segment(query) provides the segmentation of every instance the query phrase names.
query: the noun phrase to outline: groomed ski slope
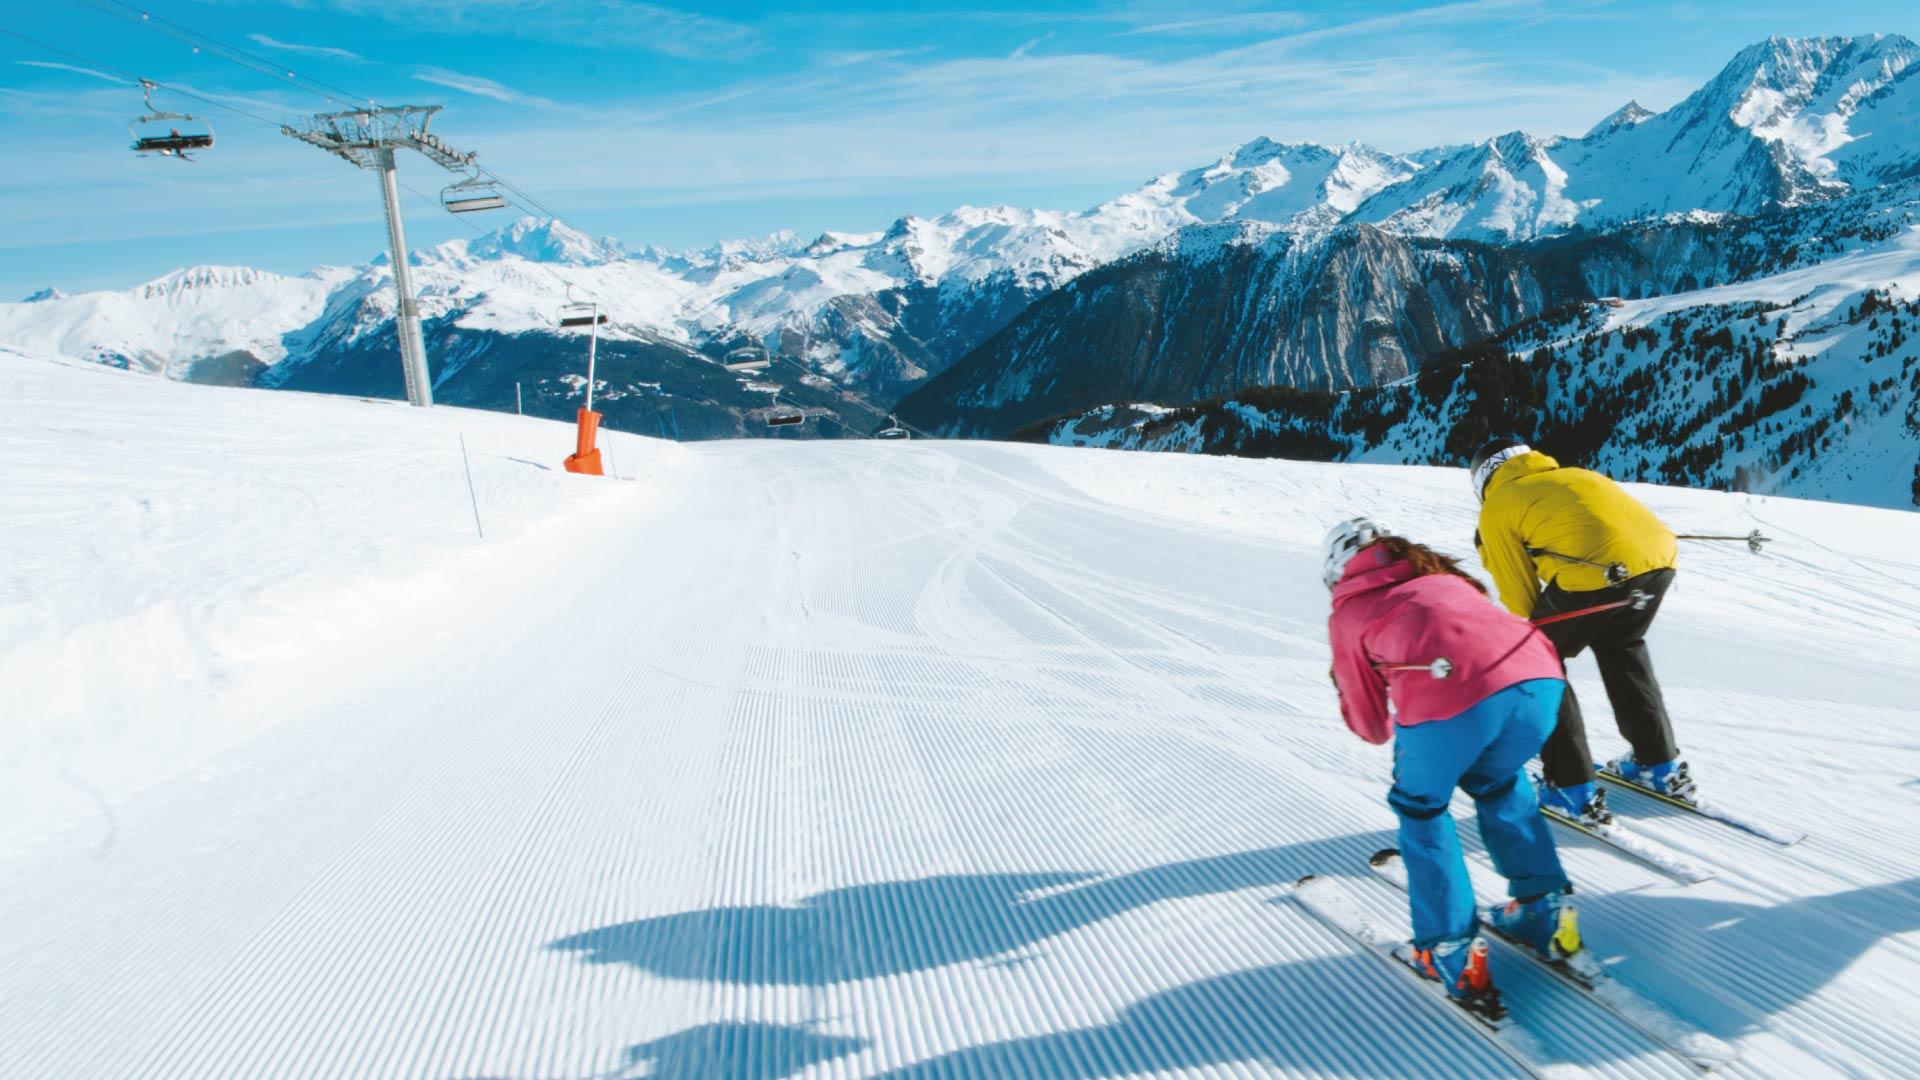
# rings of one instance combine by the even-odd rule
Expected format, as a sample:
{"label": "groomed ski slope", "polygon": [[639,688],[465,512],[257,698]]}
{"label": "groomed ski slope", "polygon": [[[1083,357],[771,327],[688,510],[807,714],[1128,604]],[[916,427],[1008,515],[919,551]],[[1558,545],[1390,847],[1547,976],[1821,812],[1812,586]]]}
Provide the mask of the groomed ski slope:
{"label": "groomed ski slope", "polygon": [[[1333,874],[1385,918],[1404,902],[1363,861],[1391,840],[1387,755],[1344,732],[1329,687],[1315,544],[1329,521],[1358,510],[1465,554],[1473,511],[1460,470],[1302,464],[984,444],[752,442],[679,446],[612,433],[613,480],[562,474],[568,428],[509,416],[173,383],[0,350],[0,927],[0,1077],[1502,1076],[1515,1066],[1408,983],[1285,899],[1300,874]],[[1589,936],[1615,978],[1743,1051],[1727,1076],[1912,1075],[1920,1041],[1920,519],[1911,513],[1643,488],[1676,527],[1777,536],[1770,553],[1691,545],[1653,646],[1703,789],[1726,805],[1812,831],[1789,849],[1623,795],[1617,805],[1643,834],[1717,870],[1715,881],[1685,888],[1604,848],[1560,834]],[[1607,1076],[1685,1076],[1687,1067],[1539,971],[1497,968],[1518,1021],[1558,1064]],[[1574,667],[1600,753],[1618,750],[1590,660]],[[459,451],[464,436],[486,539],[477,538]]]}

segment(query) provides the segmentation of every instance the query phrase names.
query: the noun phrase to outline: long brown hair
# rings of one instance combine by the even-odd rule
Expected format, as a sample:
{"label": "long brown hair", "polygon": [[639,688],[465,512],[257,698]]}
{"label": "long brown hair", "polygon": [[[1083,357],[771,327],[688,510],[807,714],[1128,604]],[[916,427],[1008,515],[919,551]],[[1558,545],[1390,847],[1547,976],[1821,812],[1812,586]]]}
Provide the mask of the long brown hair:
{"label": "long brown hair", "polygon": [[1488,592],[1486,586],[1476,578],[1461,569],[1457,559],[1400,536],[1386,535],[1377,540],[1373,546],[1383,546],[1393,559],[1407,562],[1412,566],[1415,576],[1423,576],[1435,574],[1449,574],[1467,581],[1484,595]]}

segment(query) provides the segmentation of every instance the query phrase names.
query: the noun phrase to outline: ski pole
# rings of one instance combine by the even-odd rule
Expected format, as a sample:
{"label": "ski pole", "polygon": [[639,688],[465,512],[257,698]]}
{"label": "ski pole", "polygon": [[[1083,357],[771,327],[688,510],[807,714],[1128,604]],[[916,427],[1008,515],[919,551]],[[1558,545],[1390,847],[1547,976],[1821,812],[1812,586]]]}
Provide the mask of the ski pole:
{"label": "ski pole", "polygon": [[1771,542],[1772,538],[1763,535],[1756,529],[1743,536],[1698,534],[1676,534],[1676,540],[1711,541],[1744,541],[1752,554],[1761,554],[1764,543]]}
{"label": "ski pole", "polygon": [[1389,664],[1377,663],[1373,665],[1376,671],[1386,672],[1405,671],[1425,671],[1435,679],[1446,679],[1452,674],[1453,666],[1449,659],[1440,657],[1427,664]]}
{"label": "ski pole", "polygon": [[1536,627],[1543,626],[1591,614],[1624,608],[1630,608],[1636,611],[1644,610],[1654,599],[1653,594],[1636,589],[1631,591],[1626,599],[1610,602],[1572,611],[1539,618],[1531,620]]}
{"label": "ski pole", "polygon": [[1626,566],[1621,562],[1603,563],[1559,553],[1549,549],[1528,547],[1526,550],[1529,556],[1537,557],[1544,556],[1601,569],[1610,585],[1617,585],[1626,581],[1629,576]]}

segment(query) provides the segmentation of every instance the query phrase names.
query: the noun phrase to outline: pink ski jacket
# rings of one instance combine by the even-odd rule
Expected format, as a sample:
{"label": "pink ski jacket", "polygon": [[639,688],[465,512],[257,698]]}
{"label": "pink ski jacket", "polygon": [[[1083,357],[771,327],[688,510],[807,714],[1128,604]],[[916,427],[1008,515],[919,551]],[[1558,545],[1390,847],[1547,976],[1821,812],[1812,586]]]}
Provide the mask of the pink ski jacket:
{"label": "pink ski jacket", "polygon": [[[1414,575],[1410,563],[1392,558],[1385,547],[1373,546],[1354,555],[1334,589],[1328,632],[1334,659],[1333,673],[1346,726],[1369,743],[1388,743],[1394,724],[1408,726],[1458,716],[1485,698],[1519,682],[1542,678],[1564,678],[1564,670],[1551,643],[1529,622],[1500,608],[1466,581],[1449,574]],[[1426,665],[1442,657],[1452,664],[1450,676],[1436,679],[1428,670],[1380,671],[1375,665]]]}

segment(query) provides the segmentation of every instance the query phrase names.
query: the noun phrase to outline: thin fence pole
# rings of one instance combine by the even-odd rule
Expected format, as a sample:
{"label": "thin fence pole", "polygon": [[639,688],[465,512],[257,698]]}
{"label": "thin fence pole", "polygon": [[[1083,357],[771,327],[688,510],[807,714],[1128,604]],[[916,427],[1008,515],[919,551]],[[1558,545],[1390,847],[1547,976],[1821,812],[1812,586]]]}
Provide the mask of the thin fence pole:
{"label": "thin fence pole", "polygon": [[472,477],[470,463],[464,441],[464,435],[460,434],[459,438],[464,468],[477,532],[479,539],[484,540],[484,533],[477,504],[477,498]]}
{"label": "thin fence pole", "polygon": [[516,415],[523,415],[521,383],[516,380]]}

